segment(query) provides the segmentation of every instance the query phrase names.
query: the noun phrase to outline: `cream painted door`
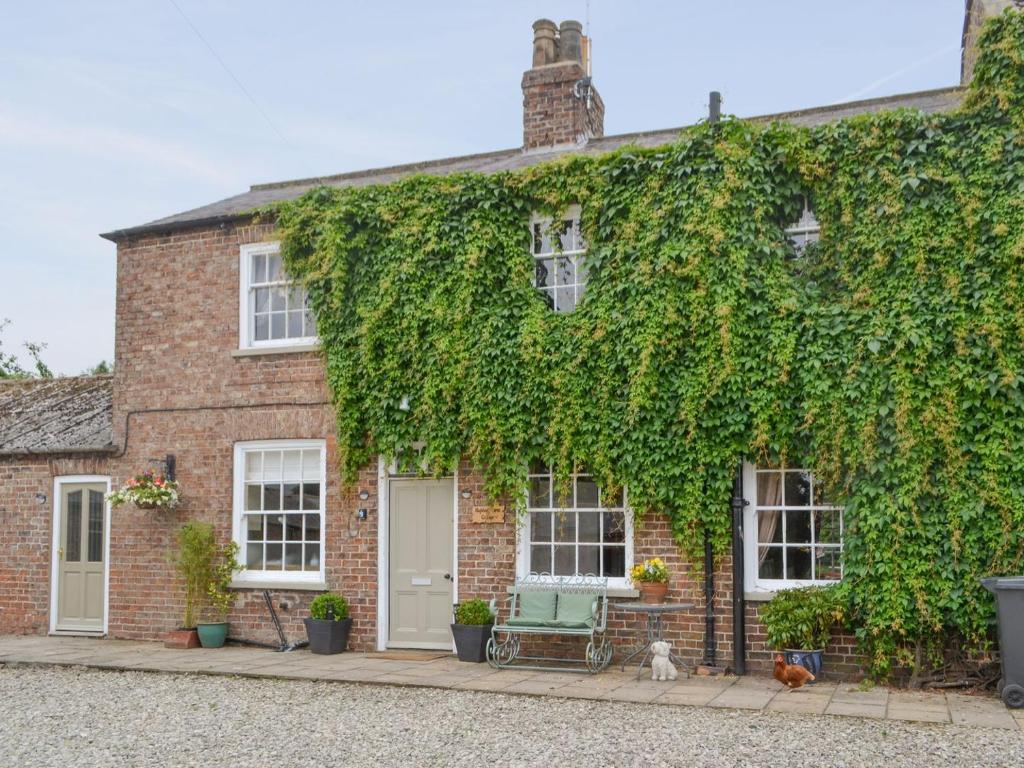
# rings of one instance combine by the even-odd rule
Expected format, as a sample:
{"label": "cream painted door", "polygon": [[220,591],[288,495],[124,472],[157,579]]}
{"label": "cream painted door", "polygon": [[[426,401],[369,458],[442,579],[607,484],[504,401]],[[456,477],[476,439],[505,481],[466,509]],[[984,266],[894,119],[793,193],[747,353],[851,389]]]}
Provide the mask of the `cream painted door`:
{"label": "cream painted door", "polygon": [[451,648],[450,626],[452,606],[453,528],[453,480],[392,480],[390,484],[389,557],[389,647]]}
{"label": "cream painted door", "polygon": [[58,557],[57,619],[56,626],[57,630],[102,631],[104,622],[104,571],[106,503],[104,497],[106,487],[102,484],[76,484],[61,484],[61,505]]}

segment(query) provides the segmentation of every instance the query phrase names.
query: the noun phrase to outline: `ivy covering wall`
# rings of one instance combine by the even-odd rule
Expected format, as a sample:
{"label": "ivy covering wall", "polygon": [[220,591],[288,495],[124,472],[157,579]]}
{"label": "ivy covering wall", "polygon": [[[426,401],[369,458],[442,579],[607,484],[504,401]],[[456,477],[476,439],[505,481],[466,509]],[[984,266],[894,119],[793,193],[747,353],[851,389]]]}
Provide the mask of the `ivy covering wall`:
{"label": "ivy covering wall", "polygon": [[[730,120],[686,129],[672,146],[559,160],[515,173],[410,178],[387,186],[315,190],[276,209],[288,270],[308,284],[337,412],[340,458],[348,476],[380,454],[395,455],[421,440],[431,468],[452,468],[462,456],[483,470],[493,497],[519,498],[529,461],[542,460],[561,470],[584,465],[607,487],[625,486],[637,513],[664,512],[683,551],[695,556],[707,529],[719,554],[729,547],[731,482],[739,459],[811,466],[845,508],[845,584],[860,640],[877,674],[957,635],[971,645],[984,643],[993,609],[978,577],[1022,569],[1024,529],[1024,16],[1010,11],[987,24],[971,92],[958,112],[938,116],[902,111],[866,115],[811,129]],[[556,315],[533,288],[530,214],[557,215],[579,202],[588,245],[589,285],[576,312]],[[796,257],[782,229],[798,216],[807,194],[822,225],[821,242]]]}

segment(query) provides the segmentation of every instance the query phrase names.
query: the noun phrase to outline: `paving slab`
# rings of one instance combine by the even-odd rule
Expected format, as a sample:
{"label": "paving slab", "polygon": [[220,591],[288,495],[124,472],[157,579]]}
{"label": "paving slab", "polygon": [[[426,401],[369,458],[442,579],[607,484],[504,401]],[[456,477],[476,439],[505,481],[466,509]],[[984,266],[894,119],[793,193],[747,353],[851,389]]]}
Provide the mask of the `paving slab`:
{"label": "paving slab", "polygon": [[886,719],[886,705],[874,703],[840,702],[833,700],[825,710],[825,714],[832,715],[838,715],[852,717],[860,717],[882,719]]}
{"label": "paving slab", "polygon": [[994,697],[987,697],[971,696],[963,694],[949,693],[946,697],[949,707],[951,717],[953,724],[1013,730],[1019,730],[1018,722],[1002,702]]}

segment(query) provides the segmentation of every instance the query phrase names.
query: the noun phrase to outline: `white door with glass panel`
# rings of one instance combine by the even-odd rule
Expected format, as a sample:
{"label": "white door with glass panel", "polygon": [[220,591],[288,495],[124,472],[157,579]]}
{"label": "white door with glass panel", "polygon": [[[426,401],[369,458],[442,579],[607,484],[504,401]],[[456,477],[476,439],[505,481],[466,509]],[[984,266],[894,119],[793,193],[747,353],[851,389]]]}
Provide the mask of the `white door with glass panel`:
{"label": "white door with glass panel", "polygon": [[453,512],[454,492],[452,480],[391,480],[389,488],[389,647],[451,648],[450,630],[453,590]]}
{"label": "white door with glass panel", "polygon": [[57,612],[56,630],[102,632],[104,623],[104,573],[106,518],[105,483],[69,483],[60,485],[60,506],[57,559]]}

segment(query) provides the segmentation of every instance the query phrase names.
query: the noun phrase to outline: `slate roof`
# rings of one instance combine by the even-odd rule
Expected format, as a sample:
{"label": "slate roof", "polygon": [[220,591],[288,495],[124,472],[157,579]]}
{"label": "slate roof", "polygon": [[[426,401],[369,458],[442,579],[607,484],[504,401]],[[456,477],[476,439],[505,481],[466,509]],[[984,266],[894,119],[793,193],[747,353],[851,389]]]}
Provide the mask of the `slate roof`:
{"label": "slate roof", "polygon": [[0,381],[0,455],[112,451],[112,375]]}
{"label": "slate roof", "polygon": [[[610,136],[590,140],[584,147],[561,147],[548,150],[525,152],[520,148],[292,181],[253,185],[250,190],[217,202],[140,225],[104,233],[102,237],[115,242],[129,236],[175,231],[192,227],[231,222],[247,217],[253,210],[272,203],[296,198],[313,188],[324,185],[341,187],[388,183],[418,173],[441,175],[470,171],[485,173],[516,170],[569,154],[595,155],[628,145],[654,147],[672,143],[684,127],[667,129]],[[758,122],[780,121],[805,126],[812,126],[862,114],[901,108],[915,109],[927,113],[952,111],[961,103],[965,93],[962,87],[952,87],[748,118]]]}

